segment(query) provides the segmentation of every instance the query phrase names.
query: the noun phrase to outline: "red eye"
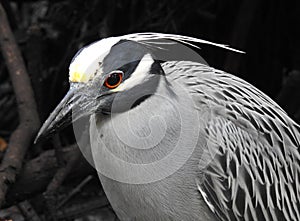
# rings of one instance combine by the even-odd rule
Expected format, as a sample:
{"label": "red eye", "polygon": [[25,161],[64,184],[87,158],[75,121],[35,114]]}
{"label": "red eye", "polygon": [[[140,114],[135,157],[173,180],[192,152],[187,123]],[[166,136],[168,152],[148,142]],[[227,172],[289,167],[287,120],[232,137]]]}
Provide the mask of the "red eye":
{"label": "red eye", "polygon": [[106,79],[104,83],[104,86],[110,89],[113,89],[119,86],[122,81],[123,77],[123,73],[120,71],[112,73],[106,78]]}

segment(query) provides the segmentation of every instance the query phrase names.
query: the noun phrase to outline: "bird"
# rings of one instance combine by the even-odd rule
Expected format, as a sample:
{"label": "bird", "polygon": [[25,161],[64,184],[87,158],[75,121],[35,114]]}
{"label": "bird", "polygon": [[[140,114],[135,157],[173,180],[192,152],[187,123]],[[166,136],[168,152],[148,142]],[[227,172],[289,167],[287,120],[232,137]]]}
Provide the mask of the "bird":
{"label": "bird", "polygon": [[[89,124],[89,137],[91,145],[92,159],[109,202],[120,220],[149,220],[248,221],[292,221],[300,220],[300,144],[300,128],[276,102],[254,86],[239,77],[214,68],[202,61],[194,61],[183,58],[181,51],[171,51],[168,47],[181,44],[191,50],[202,43],[234,51],[241,52],[228,46],[182,35],[147,32],[105,38],[90,44],[78,51],[71,62],[69,70],[70,89],[40,129],[36,141],[42,137],[55,132],[83,117],[87,117]],[[176,55],[175,59],[167,56]]]}

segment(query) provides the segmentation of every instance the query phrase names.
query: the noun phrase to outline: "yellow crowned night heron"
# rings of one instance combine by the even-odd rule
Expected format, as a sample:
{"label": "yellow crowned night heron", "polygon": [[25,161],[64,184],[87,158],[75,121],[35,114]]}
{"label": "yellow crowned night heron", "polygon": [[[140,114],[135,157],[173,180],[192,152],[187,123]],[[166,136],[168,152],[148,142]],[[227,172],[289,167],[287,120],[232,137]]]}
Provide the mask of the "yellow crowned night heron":
{"label": "yellow crowned night heron", "polygon": [[[91,150],[94,163],[107,196],[118,217],[122,220],[171,220],[228,221],[237,220],[300,221],[300,181],[299,126],[271,99],[253,86],[241,79],[200,62],[179,60],[163,60],[158,53],[171,53],[163,47],[173,44],[167,41],[192,45],[196,43],[210,44],[225,48],[224,46],[185,36],[153,33],[141,33],[103,39],[84,48],[76,54],[70,66],[70,90],[42,127],[38,136],[55,131],[59,128],[84,116],[89,116]],[[73,117],[66,117],[71,112]]]}

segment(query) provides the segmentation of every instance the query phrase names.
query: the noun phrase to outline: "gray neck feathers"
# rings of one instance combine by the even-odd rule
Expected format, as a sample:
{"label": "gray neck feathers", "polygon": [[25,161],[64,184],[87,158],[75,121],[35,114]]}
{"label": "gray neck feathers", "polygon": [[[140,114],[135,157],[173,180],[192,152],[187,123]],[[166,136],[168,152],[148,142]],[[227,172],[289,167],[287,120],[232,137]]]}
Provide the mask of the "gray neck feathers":
{"label": "gray neck feathers", "polygon": [[176,137],[179,137],[180,129],[180,122],[173,119],[179,119],[180,117],[172,103],[176,100],[175,94],[173,94],[170,88],[166,87],[166,82],[164,78],[158,85],[157,90],[149,97],[135,107],[125,112],[113,114],[107,116],[99,115],[95,119],[99,121],[97,125],[99,130],[103,133],[103,140],[106,145],[118,158],[134,163],[148,163],[155,161],[168,154],[176,143]]}

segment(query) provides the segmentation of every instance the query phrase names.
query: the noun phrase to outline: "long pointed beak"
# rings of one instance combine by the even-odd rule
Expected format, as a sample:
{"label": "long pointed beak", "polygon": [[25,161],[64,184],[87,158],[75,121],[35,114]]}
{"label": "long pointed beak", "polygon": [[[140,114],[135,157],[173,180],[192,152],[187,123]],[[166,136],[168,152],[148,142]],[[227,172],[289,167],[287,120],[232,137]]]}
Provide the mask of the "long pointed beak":
{"label": "long pointed beak", "polygon": [[[72,109],[77,109],[79,108],[74,108],[81,102],[83,98],[79,95],[78,90],[80,90],[80,88],[71,88],[62,100],[44,123],[40,129],[37,136],[36,137],[34,143],[38,142],[41,138],[45,138],[69,125],[73,122],[80,117],[79,111],[75,111],[73,111],[73,115],[72,114]],[[74,116],[74,112],[76,112],[76,116]]]}

